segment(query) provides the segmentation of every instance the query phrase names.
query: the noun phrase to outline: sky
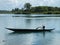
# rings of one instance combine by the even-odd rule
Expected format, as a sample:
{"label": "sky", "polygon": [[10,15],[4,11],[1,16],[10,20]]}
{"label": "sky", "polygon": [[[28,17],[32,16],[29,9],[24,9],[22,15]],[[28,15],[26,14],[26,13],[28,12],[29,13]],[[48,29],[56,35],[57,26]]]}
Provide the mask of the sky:
{"label": "sky", "polygon": [[22,8],[23,7],[25,3],[29,3],[33,6],[49,6],[60,7],[60,0],[0,0],[0,10],[10,10],[16,8]]}

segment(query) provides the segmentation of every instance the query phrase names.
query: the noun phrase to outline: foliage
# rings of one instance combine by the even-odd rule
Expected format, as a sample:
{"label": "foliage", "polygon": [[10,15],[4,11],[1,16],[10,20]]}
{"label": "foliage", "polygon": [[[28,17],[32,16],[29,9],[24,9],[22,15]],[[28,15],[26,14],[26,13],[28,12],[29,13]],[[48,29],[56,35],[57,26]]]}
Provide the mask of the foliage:
{"label": "foliage", "polygon": [[25,3],[24,7],[26,10],[30,10],[31,6],[31,4],[29,3]]}
{"label": "foliage", "polygon": [[60,7],[56,7],[46,6],[40,6],[30,7],[33,6],[29,3],[25,3],[23,8],[21,9],[17,8],[13,9],[10,11],[3,11],[5,10],[1,11],[0,9],[0,13],[11,13],[22,14],[20,13],[24,14],[23,13],[25,14],[30,13],[34,13],[47,14],[60,14]]}

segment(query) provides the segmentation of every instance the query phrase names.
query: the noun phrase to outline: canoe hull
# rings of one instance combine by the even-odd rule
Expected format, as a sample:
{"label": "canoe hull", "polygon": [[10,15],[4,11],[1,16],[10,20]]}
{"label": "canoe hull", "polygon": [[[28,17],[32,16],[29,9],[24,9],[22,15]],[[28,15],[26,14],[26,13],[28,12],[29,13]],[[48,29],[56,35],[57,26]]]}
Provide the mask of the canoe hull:
{"label": "canoe hull", "polygon": [[11,28],[7,28],[5,29],[11,30],[17,32],[46,32],[46,31],[50,32],[55,29],[17,29]]}

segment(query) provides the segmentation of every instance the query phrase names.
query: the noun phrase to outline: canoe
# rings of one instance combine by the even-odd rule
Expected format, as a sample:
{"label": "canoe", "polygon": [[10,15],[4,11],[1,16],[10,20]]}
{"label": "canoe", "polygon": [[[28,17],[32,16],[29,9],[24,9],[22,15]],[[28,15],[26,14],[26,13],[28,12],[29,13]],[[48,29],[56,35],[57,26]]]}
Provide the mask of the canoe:
{"label": "canoe", "polygon": [[23,29],[11,28],[6,28],[6,29],[17,32],[45,32],[46,31],[50,32],[55,29]]}

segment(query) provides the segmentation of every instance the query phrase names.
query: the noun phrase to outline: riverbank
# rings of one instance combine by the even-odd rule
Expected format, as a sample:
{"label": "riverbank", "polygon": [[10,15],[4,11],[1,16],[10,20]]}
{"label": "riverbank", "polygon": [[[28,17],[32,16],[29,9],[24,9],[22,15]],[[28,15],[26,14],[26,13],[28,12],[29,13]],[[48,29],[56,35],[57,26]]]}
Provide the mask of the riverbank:
{"label": "riverbank", "polygon": [[31,7],[31,8],[27,10],[28,9],[21,9],[17,8],[10,10],[12,11],[6,10],[0,10],[0,14],[60,14],[60,7],[55,7],[43,6],[34,6],[36,7]]}
{"label": "riverbank", "polygon": [[0,14],[60,14],[60,12],[56,11],[58,12],[21,12],[23,13],[19,12],[0,12]]}

